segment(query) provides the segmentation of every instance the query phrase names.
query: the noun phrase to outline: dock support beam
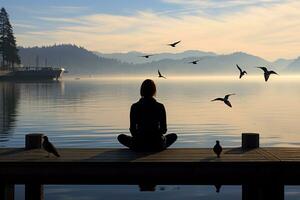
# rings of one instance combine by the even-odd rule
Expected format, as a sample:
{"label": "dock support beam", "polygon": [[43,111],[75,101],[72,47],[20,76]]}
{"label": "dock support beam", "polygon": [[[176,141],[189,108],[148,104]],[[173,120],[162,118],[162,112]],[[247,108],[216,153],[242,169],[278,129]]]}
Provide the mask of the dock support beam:
{"label": "dock support beam", "polygon": [[271,183],[267,185],[251,184],[246,184],[242,185],[242,200],[264,200],[268,199],[275,200],[284,200],[284,185],[281,184]]}
{"label": "dock support beam", "polygon": [[14,200],[14,184],[2,184],[1,182],[0,187],[0,199],[3,200]]}
{"label": "dock support beam", "polygon": [[39,184],[26,184],[25,187],[25,200],[44,200],[44,198],[43,185]]}
{"label": "dock support beam", "polygon": [[[284,200],[284,185],[282,184],[273,183],[271,182],[272,183],[262,185],[259,183],[243,184],[242,187],[242,200],[264,200],[268,199],[277,200]],[[259,148],[259,134],[257,133],[242,133],[242,150],[246,151],[254,149]]]}
{"label": "dock support beam", "polygon": [[[38,184],[34,183],[32,184],[25,184],[25,200],[44,200],[43,186],[42,184]],[[33,133],[31,134],[27,134],[25,138],[25,149],[27,150],[34,149],[38,149],[42,148],[42,142],[43,134],[39,133]]]}

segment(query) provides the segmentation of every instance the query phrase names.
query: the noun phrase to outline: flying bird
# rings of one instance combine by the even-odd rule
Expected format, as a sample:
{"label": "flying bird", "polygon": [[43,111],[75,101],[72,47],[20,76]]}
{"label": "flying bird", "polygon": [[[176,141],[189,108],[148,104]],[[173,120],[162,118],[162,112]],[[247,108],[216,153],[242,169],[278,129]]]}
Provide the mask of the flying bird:
{"label": "flying bird", "polygon": [[162,75],[160,71],[158,69],[158,77],[161,78],[165,78],[166,80],[166,77]]}
{"label": "flying bird", "polygon": [[242,76],[243,76],[248,73],[246,71],[241,69],[237,63],[236,65],[237,67],[240,72],[240,76],[239,77],[241,80]]}
{"label": "flying bird", "polygon": [[216,154],[219,159],[220,157],[220,155],[222,151],[222,146],[220,144],[219,140],[216,140],[216,143],[214,147],[213,148],[214,153]]}
{"label": "flying bird", "polygon": [[201,60],[195,60],[188,63],[192,64],[196,64]]}
{"label": "flying bird", "polygon": [[173,43],[167,44],[168,45],[172,47],[174,47],[179,43],[181,42],[181,40]]}
{"label": "flying bird", "polygon": [[50,142],[47,136],[44,136],[43,139],[44,140],[42,146],[43,144],[43,148],[48,152],[48,157],[50,157],[50,153],[54,154],[55,156],[60,157],[60,156],[57,150],[54,145]]}
{"label": "flying bird", "polygon": [[264,71],[264,74],[265,82],[267,82],[271,74],[274,74],[279,75],[274,71],[270,70],[270,71],[265,67],[256,67],[259,68]]}
{"label": "flying bird", "polygon": [[139,56],[141,57],[148,58],[155,55],[156,54],[146,54],[148,55]]}
{"label": "flying bird", "polygon": [[223,101],[227,106],[232,107],[232,106],[229,100],[228,101],[229,97],[229,96],[234,95],[236,94],[228,94],[223,98],[217,98],[210,101]]}

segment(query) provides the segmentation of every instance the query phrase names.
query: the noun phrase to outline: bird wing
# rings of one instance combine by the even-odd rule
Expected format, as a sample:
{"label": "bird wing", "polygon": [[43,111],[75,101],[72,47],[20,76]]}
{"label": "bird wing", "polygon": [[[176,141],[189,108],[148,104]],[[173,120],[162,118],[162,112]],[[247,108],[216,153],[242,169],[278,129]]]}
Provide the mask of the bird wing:
{"label": "bird wing", "polygon": [[229,102],[231,101],[225,100],[224,103],[230,107],[232,107],[231,103]]}
{"label": "bird wing", "polygon": [[173,43],[174,46],[181,42],[181,40],[178,41]]}
{"label": "bird wing", "polygon": [[274,71],[269,71],[269,74],[273,74],[280,75]]}
{"label": "bird wing", "polygon": [[154,55],[155,54],[149,54],[140,56],[141,57],[147,58]]}
{"label": "bird wing", "polygon": [[256,67],[259,68],[265,72],[266,74],[268,71],[266,67],[265,67]]}
{"label": "bird wing", "polygon": [[160,77],[162,76],[159,70],[158,69],[158,73]]}
{"label": "bird wing", "polygon": [[210,101],[224,101],[224,99],[222,98],[216,98],[212,100]]}
{"label": "bird wing", "polygon": [[227,100],[228,100],[229,96],[234,95],[236,94],[233,93],[231,94],[229,94],[225,95],[224,99]]}
{"label": "bird wing", "polygon": [[49,152],[54,154],[55,156],[60,157],[60,156],[57,150],[54,145],[50,142],[48,143],[49,147]]}
{"label": "bird wing", "polygon": [[238,65],[237,63],[236,66],[239,70],[241,74],[242,72],[242,70]]}

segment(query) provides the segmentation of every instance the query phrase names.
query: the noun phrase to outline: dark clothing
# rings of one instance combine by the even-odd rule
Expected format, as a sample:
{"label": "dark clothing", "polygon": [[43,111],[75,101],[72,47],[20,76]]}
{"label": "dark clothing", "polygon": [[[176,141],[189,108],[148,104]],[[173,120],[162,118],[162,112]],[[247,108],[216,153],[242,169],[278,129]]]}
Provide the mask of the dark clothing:
{"label": "dark clothing", "polygon": [[163,104],[159,103],[153,98],[142,98],[136,103],[135,103],[131,106],[130,117],[130,131],[133,137],[152,138],[152,139],[161,137],[161,136],[167,132],[166,117],[166,112],[164,107]]}
{"label": "dark clothing", "polygon": [[169,134],[165,136],[164,135],[167,131],[166,116],[166,112],[163,104],[159,103],[153,98],[146,98],[142,98],[131,106],[130,115],[130,130],[132,137],[124,135],[119,135],[118,139],[120,143],[132,149],[137,151],[150,150],[156,151],[162,150],[166,148],[176,141],[178,135],[174,134]]}
{"label": "dark clothing", "polygon": [[124,134],[120,134],[118,137],[118,141],[125,146],[135,151],[160,151],[165,149],[173,144],[177,139],[177,135],[175,133],[171,133],[164,136],[162,136],[162,139],[157,141],[141,141],[135,140],[135,138]]}

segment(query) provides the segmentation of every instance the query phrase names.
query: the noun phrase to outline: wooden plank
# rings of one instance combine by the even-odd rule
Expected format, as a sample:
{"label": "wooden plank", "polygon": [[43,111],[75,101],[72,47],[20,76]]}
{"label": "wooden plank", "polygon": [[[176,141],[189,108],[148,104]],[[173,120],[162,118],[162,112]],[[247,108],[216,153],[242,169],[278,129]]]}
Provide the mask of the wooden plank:
{"label": "wooden plank", "polygon": [[255,150],[251,151],[244,152],[239,149],[225,149],[223,155],[222,153],[221,159],[217,159],[215,154],[213,153],[211,149],[174,149],[166,150],[162,152],[152,153],[135,153],[126,149],[59,149],[60,155],[61,153],[61,158],[57,158],[53,156],[49,158],[45,156],[48,154],[41,150],[35,150],[25,151],[21,149],[8,149],[0,151],[0,162],[47,162],[94,162],[114,162],[123,161],[134,162],[168,162],[172,161],[177,162],[190,160],[192,162],[199,161],[199,162],[203,161],[208,162],[224,161],[233,162],[238,161],[249,160],[265,161],[266,157]]}

